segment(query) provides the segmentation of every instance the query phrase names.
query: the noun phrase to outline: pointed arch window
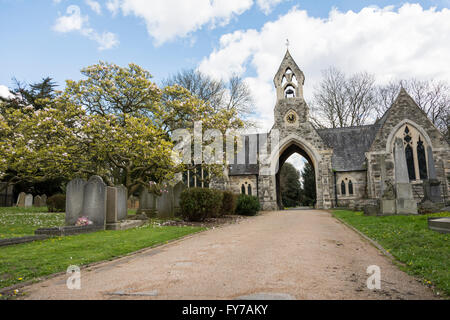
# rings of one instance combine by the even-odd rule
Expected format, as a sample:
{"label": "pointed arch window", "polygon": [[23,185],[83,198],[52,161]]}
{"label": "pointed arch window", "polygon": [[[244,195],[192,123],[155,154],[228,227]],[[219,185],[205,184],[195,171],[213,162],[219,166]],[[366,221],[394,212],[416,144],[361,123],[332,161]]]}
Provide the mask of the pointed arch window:
{"label": "pointed arch window", "polygon": [[410,180],[419,180],[427,179],[428,175],[427,164],[427,145],[423,136],[415,127],[409,124],[405,124],[404,126],[400,128],[398,133],[394,136],[403,138],[404,149],[408,174]]}
{"label": "pointed arch window", "polygon": [[252,194],[252,188],[250,184],[248,186],[248,193],[247,194],[251,196]]}
{"label": "pointed arch window", "polygon": [[348,191],[349,195],[353,195],[353,184],[351,180],[349,180],[348,185]]}
{"label": "pointed arch window", "polygon": [[343,180],[341,183],[341,194],[344,195],[346,194],[346,188],[345,183]]}
{"label": "pointed arch window", "polygon": [[423,142],[419,135],[419,139],[417,143],[417,155],[419,168],[419,172],[420,178],[421,180],[426,179],[427,179],[427,166],[425,150]]}

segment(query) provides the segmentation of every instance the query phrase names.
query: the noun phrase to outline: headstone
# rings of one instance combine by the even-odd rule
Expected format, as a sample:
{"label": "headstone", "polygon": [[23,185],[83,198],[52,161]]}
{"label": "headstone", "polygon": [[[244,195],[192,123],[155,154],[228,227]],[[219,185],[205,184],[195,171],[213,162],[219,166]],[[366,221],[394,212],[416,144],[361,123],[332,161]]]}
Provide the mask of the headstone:
{"label": "headstone", "polygon": [[377,216],[379,211],[379,210],[378,206],[370,204],[368,204],[363,207],[363,211],[365,216]]}
{"label": "headstone", "polygon": [[118,214],[118,220],[122,220],[126,219],[127,215],[127,203],[128,191],[126,187],[122,185],[121,185],[117,187],[117,201],[118,211],[117,216]]}
{"label": "headstone", "polygon": [[436,203],[441,203],[443,202],[441,194],[441,188],[440,186],[441,182],[437,178],[435,165],[431,147],[427,147],[427,153],[428,175],[428,179],[423,181],[424,194],[424,198],[421,202],[428,201],[426,200]]}
{"label": "headstone", "polygon": [[41,197],[38,195],[34,197],[33,204],[34,207],[41,207],[42,205],[41,201],[42,203],[42,201]]}
{"label": "headstone", "polygon": [[403,143],[402,139],[396,137],[394,151],[396,187],[395,189],[396,193],[396,214],[417,214],[417,203],[413,196],[412,187],[411,183],[409,182],[409,178],[405,154]]}
{"label": "headstone", "polygon": [[47,197],[45,194],[41,196],[42,202],[42,206],[46,206],[47,204]]}
{"label": "headstone", "polygon": [[174,209],[174,213],[175,215],[179,213],[180,211],[180,199],[182,191],[186,188],[185,187],[184,183],[180,181],[173,187],[173,191],[174,205],[173,204]]}
{"label": "headstone", "polygon": [[25,200],[26,194],[24,192],[20,192],[22,193],[19,193],[17,201],[17,207],[24,207],[25,205]]}
{"label": "headstone", "polygon": [[33,196],[30,194],[26,194],[25,199],[24,207],[32,207],[33,203]]}
{"label": "headstone", "polygon": [[173,217],[174,213],[174,196],[173,187],[167,185],[166,192],[161,193],[163,194],[158,198],[157,203],[157,207],[158,217]]}
{"label": "headstone", "polygon": [[66,225],[74,225],[79,217],[82,216],[84,195],[84,188],[86,184],[85,180],[78,178],[72,180],[67,184],[66,191]]}
{"label": "headstone", "polygon": [[146,216],[151,216],[155,215],[156,211],[156,196],[153,194],[149,193],[147,189],[143,189],[140,194],[139,203],[139,208],[137,212],[138,214],[142,213],[148,215]]}
{"label": "headstone", "polygon": [[106,223],[114,223],[118,221],[118,191],[116,187],[112,187],[108,186],[107,189],[107,200],[106,219]]}
{"label": "headstone", "polygon": [[83,205],[82,215],[87,216],[89,220],[93,222],[93,224],[98,226],[105,225],[106,217],[106,201],[107,199],[106,186],[101,177],[94,175],[89,180],[86,184],[84,188]]}

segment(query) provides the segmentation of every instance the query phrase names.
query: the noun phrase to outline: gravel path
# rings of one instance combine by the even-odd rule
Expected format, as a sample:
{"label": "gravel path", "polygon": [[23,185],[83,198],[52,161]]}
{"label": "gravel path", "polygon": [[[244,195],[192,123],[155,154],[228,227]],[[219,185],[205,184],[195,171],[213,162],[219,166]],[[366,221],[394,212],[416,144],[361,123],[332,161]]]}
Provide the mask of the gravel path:
{"label": "gravel path", "polygon": [[[66,286],[67,275],[60,276],[23,288],[28,299],[232,299],[241,298],[308,299],[435,299],[432,291],[400,270],[383,254],[353,231],[324,211],[312,210],[291,210],[276,212],[269,212],[237,223],[206,231],[172,243],[127,257],[87,268],[81,270],[81,290],[69,290]],[[378,265],[381,270],[381,290],[369,290],[366,285],[367,277],[366,270],[369,265]]]}

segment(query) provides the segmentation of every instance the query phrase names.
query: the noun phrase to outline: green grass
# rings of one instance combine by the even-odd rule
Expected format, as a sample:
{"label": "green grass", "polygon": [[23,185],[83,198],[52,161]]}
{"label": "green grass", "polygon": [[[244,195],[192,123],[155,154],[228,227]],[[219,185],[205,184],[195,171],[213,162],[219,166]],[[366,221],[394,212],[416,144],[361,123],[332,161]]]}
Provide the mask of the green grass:
{"label": "green grass", "polygon": [[[80,266],[99,261],[107,260],[174,239],[206,229],[199,227],[159,226],[161,219],[153,219],[141,227],[120,231],[101,231],[93,233],[62,237],[56,237],[45,240],[22,244],[0,247],[0,289],[19,283],[66,270],[68,266],[73,265]],[[41,227],[48,227],[64,225],[64,213],[42,213],[43,209],[35,208],[0,208],[0,237],[7,238],[34,234],[35,229]]]}
{"label": "green grass", "polygon": [[427,218],[432,217],[450,216],[450,212],[439,213],[435,214],[402,216],[384,216],[380,217],[370,216],[364,216],[363,213],[343,210],[336,210],[332,213],[338,218],[353,226],[381,245],[397,259],[406,265],[399,267],[403,270],[412,275],[420,277],[426,285],[434,286],[436,291],[443,293],[450,297],[450,234],[442,234],[428,229]]}
{"label": "green grass", "polygon": [[48,213],[46,207],[39,208],[33,207],[27,208],[10,207],[6,208],[0,208],[0,238],[9,238],[25,236],[34,234],[34,230],[38,228],[63,226],[65,217],[64,213]]}

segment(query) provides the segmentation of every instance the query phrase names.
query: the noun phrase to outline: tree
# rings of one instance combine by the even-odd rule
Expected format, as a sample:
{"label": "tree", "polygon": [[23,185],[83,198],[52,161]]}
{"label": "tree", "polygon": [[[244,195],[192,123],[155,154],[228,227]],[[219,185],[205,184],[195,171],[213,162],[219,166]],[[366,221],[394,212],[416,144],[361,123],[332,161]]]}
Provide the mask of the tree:
{"label": "tree", "polygon": [[349,77],[342,72],[335,68],[330,68],[322,72],[323,78],[315,90],[312,106],[313,114],[312,120],[321,127],[330,127],[334,128],[364,125],[371,115],[371,112],[376,105],[377,101],[375,82],[374,76],[364,72],[355,74]]}
{"label": "tree", "polygon": [[94,174],[100,175],[108,185],[124,184],[130,194],[143,187],[158,192],[154,185],[171,179],[176,173],[184,170],[184,165],[175,163],[172,150],[174,145],[171,134],[180,125],[195,121],[203,121],[204,128],[218,128],[224,131],[230,127],[242,127],[242,122],[234,118],[233,111],[222,110],[214,113],[210,106],[191,94],[185,89],[177,85],[160,89],[152,82],[150,73],[136,65],[132,64],[126,67],[101,62],[81,70],[86,79],[78,81],[67,80],[66,89],[62,92],[57,92],[54,98],[42,99],[45,106],[42,110],[35,110],[32,105],[17,109],[7,105],[2,111],[3,117],[0,121],[0,132],[4,138],[0,146],[0,155],[4,162],[0,168],[0,178],[4,178],[13,183],[24,181],[36,182],[55,177],[70,179],[76,176],[87,177]]}
{"label": "tree", "polygon": [[15,98],[9,99],[0,97],[0,101],[7,103],[9,107],[16,108],[23,108],[30,105],[36,110],[42,110],[45,106],[45,99],[52,99],[54,96],[54,92],[57,85],[50,77],[45,77],[40,82],[28,85],[21,82],[14,78],[15,88],[11,91]]}
{"label": "tree", "polygon": [[306,162],[301,174],[302,178],[302,187],[300,193],[300,201],[302,205],[306,206],[310,206],[315,205],[316,201],[316,191],[315,174],[313,166],[308,162]]}
{"label": "tree", "polygon": [[450,87],[445,81],[427,80],[420,80],[413,78],[410,79],[397,81],[392,81],[384,85],[378,86],[378,93],[377,116],[380,117],[387,111],[394,102],[402,87],[409,93],[417,104],[425,113],[431,121],[445,136],[449,137],[450,101]]}
{"label": "tree", "polygon": [[[235,110],[237,119],[244,119],[253,114],[254,105],[250,90],[247,85],[241,77],[234,75],[227,82],[220,80],[216,80],[209,76],[197,70],[191,69],[187,70],[183,70],[163,81],[163,85],[168,86],[179,85],[185,88],[191,93],[203,101],[211,105],[215,113],[220,110],[224,110],[228,111]],[[255,125],[246,119],[246,127]]]}
{"label": "tree", "polygon": [[300,201],[300,187],[301,189],[300,180],[300,173],[291,163],[285,162],[280,171],[280,182],[281,194],[282,202],[284,207],[295,207],[299,205]]}

